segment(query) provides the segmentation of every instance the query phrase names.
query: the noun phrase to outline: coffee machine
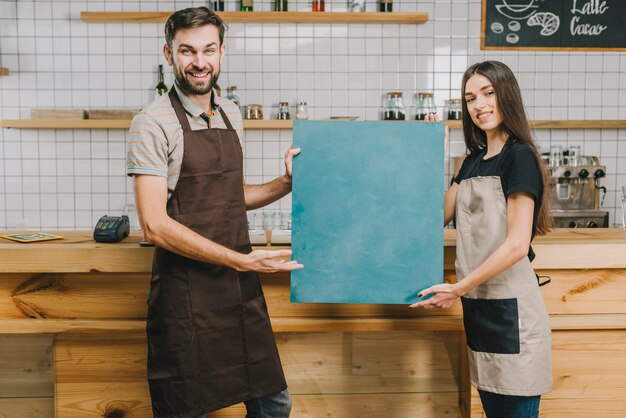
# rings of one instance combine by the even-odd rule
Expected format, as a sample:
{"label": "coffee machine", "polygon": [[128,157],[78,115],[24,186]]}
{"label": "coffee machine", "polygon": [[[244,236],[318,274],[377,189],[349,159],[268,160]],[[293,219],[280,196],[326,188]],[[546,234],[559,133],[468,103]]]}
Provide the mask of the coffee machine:
{"label": "coffee machine", "polygon": [[555,221],[555,228],[587,228],[608,227],[608,211],[599,210],[607,188],[600,186],[600,180],[606,176],[606,168],[600,164],[598,157],[592,156],[580,156],[580,147],[573,147],[566,151],[562,151],[559,146],[552,146],[550,154],[541,155],[548,171],[548,189],[550,201],[550,209]]}

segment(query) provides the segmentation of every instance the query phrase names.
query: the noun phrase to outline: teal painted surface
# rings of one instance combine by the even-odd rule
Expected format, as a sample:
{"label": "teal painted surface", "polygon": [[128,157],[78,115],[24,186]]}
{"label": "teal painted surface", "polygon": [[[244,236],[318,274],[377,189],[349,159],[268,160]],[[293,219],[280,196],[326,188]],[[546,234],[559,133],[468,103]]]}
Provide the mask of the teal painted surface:
{"label": "teal painted surface", "polygon": [[301,153],[294,158],[292,204],[292,258],[304,264],[304,269],[291,272],[291,301],[299,302],[405,304],[415,302],[419,290],[443,281],[443,234],[444,148],[443,123],[304,121],[294,121],[294,147],[301,147]]}

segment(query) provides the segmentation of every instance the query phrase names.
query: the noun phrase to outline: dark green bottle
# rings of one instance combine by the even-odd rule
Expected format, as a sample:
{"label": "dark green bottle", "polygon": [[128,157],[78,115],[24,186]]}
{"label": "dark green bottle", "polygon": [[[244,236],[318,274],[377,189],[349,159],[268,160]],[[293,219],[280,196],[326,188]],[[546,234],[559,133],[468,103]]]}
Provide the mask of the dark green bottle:
{"label": "dark green bottle", "polygon": [[252,12],[253,10],[253,0],[241,0],[241,6],[240,11],[245,12],[247,11]]}
{"label": "dark green bottle", "polygon": [[159,75],[159,80],[157,85],[155,88],[155,99],[160,97],[168,92],[168,88],[164,81],[164,78],[163,65],[159,65],[158,67]]}

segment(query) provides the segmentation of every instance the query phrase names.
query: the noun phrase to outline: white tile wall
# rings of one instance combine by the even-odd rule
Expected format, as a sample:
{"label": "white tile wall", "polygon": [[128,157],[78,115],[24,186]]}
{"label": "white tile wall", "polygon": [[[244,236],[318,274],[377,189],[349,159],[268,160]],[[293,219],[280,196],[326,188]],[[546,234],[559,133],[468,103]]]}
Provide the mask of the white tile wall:
{"label": "white tile wall", "polygon": [[[415,91],[434,90],[436,103],[441,108],[445,99],[459,96],[461,75],[469,64],[487,59],[498,59],[508,64],[519,77],[530,119],[626,119],[626,54],[622,52],[505,52],[480,50],[481,0],[394,1],[394,10],[429,12],[429,22],[421,25],[334,24],[231,24],[226,39],[228,50],[220,80],[221,87],[236,84],[242,103],[261,102],[270,115],[276,114],[278,101],[308,101],[310,118],[324,118],[333,115],[354,115],[367,120],[378,120],[385,91],[402,90],[410,118],[414,113]],[[31,107],[95,108],[100,107],[143,107],[152,99],[157,65],[162,62],[162,23],[86,24],[79,19],[80,11],[168,11],[206,2],[160,1],[0,1],[0,65],[11,69],[11,76],[0,78],[0,119],[29,118]],[[103,214],[119,214],[133,201],[131,181],[124,174],[126,132],[120,130],[0,130],[0,230],[26,225],[33,229],[90,229]],[[626,129],[582,129],[574,130],[537,130],[538,143],[547,150],[551,144],[581,145],[585,154],[598,155],[607,167],[605,208],[610,211],[612,224],[621,218],[619,187],[626,184]],[[247,182],[252,183],[269,180],[283,171],[282,156],[291,142],[291,131],[249,130],[245,140]],[[452,156],[463,155],[465,150],[460,130],[453,130],[446,157],[448,174],[452,167]],[[327,11],[346,11],[347,1],[326,1]],[[302,0],[289,2],[290,10],[309,10],[310,2]],[[271,11],[271,0],[255,1],[255,10]],[[269,208],[287,210],[291,209],[289,196]],[[226,1],[226,10],[236,10],[238,2]],[[367,1],[367,11],[376,11],[376,2]]]}

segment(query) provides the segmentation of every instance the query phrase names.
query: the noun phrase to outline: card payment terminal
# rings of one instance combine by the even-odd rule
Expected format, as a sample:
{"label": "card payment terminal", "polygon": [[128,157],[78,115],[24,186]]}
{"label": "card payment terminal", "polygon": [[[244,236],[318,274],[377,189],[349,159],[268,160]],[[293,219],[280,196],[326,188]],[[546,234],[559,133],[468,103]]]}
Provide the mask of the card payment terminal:
{"label": "card payment terminal", "polygon": [[118,216],[111,216],[105,215],[98,221],[94,229],[93,237],[96,242],[113,243],[118,242],[129,235],[130,225],[129,219],[127,215]]}

